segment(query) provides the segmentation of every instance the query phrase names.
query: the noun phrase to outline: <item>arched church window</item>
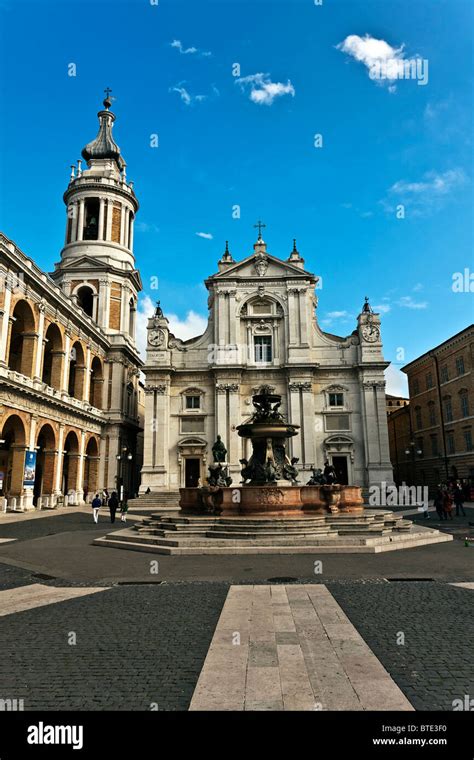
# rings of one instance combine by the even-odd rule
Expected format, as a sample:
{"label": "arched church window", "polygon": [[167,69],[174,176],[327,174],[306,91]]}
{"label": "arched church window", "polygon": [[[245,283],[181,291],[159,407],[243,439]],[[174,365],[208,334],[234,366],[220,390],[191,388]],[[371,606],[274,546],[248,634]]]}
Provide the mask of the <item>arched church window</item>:
{"label": "arched church window", "polygon": [[92,288],[88,286],[82,286],[77,292],[77,298],[78,304],[84,311],[88,316],[93,317],[93,308],[94,300]]}
{"label": "arched church window", "polygon": [[97,240],[98,238],[99,203],[99,199],[88,199],[85,204],[85,212],[84,225],[83,240]]}

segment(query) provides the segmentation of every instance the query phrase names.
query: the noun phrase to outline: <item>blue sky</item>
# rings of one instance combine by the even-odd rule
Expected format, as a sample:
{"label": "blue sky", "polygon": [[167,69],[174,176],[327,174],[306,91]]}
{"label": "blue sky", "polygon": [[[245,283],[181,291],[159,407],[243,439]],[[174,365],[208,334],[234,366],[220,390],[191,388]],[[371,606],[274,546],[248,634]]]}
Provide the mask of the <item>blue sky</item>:
{"label": "blue sky", "polygon": [[[61,3],[0,1],[3,31],[0,46],[2,120],[0,126],[0,228],[45,269],[52,270],[64,240],[65,213],[62,198],[71,165],[97,130],[97,115],[106,85],[112,87],[117,120],[113,132],[126,160],[141,206],[136,224],[135,251],[144,284],[141,319],[157,296],[182,338],[199,333],[208,313],[203,279],[214,272],[227,238],[235,259],[250,255],[256,235],[252,225],[261,217],[267,225],[264,236],[270,253],[286,259],[295,236],[307,268],[322,277],[318,313],[323,329],[342,335],[350,334],[366,293],[383,314],[382,327],[386,358],[395,363],[389,374],[389,391],[401,389],[398,367],[472,323],[472,293],[452,291],[453,273],[472,270],[472,46],[473,4],[467,0],[324,0],[321,6],[310,0],[234,2],[151,0]],[[417,61],[428,68],[426,85],[414,80],[370,77],[373,61]],[[159,277],[159,291],[150,289],[153,277]],[[150,147],[153,134],[158,134],[159,148]],[[232,218],[235,205],[240,206],[240,219]],[[322,135],[322,147],[315,147],[315,135]],[[77,76],[67,75],[73,62]]]}

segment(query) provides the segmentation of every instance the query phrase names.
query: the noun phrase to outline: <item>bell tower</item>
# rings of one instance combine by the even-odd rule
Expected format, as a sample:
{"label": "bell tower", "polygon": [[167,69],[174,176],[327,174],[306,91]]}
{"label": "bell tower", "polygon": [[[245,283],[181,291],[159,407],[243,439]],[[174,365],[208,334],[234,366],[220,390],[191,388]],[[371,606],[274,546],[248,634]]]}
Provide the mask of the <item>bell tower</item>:
{"label": "bell tower", "polygon": [[60,262],[56,266],[52,277],[67,295],[71,296],[90,318],[108,334],[120,334],[135,344],[135,320],[138,294],[142,288],[139,273],[136,268],[133,250],[134,221],[139,205],[133,189],[133,182],[128,182],[126,176],[126,164],[120,150],[113,137],[112,130],[116,118],[111,109],[110,89],[106,88],[103,109],[98,112],[99,128],[97,136],[82,149],[82,159],[87,163],[84,169],[80,158],[71,168],[69,184],[63,196],[67,211],[65,240]]}

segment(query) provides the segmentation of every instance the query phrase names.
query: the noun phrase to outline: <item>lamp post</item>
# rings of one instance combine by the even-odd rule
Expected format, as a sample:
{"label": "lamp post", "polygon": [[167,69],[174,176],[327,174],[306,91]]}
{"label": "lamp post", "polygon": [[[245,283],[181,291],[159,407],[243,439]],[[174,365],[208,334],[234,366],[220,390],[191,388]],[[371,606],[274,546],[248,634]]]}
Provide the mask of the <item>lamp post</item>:
{"label": "lamp post", "polygon": [[126,446],[121,448],[121,453],[116,455],[117,463],[118,461],[117,482],[117,486],[119,501],[122,502],[124,498],[124,490],[123,463],[130,463],[133,459],[133,455],[129,447]]}
{"label": "lamp post", "polygon": [[[417,445],[415,441],[411,440],[408,444],[405,450],[405,454],[411,457],[412,469],[412,480],[414,481],[416,478],[416,456],[422,456],[423,452]],[[412,485],[417,485],[413,481]]]}

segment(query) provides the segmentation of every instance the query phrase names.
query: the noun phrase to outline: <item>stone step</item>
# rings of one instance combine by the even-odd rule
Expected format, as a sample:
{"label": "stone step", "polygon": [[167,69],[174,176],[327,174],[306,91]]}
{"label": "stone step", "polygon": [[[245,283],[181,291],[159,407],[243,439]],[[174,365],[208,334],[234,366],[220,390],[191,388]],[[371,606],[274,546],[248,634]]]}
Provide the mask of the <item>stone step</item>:
{"label": "stone step", "polygon": [[[205,546],[181,546],[177,547],[146,543],[141,541],[125,540],[117,536],[113,537],[109,536],[94,539],[93,545],[166,555],[260,555],[283,554],[307,554],[312,552],[316,544],[300,546],[291,545],[273,546],[252,545],[242,544],[235,546],[230,546],[227,541],[222,545],[216,546],[213,539],[209,539],[209,543]],[[376,553],[450,541],[453,537],[435,530],[431,530],[429,535],[419,532],[409,535],[392,536],[380,538],[364,539],[361,544],[357,545],[344,539],[319,539],[317,546],[318,552],[331,554],[338,553]]]}

